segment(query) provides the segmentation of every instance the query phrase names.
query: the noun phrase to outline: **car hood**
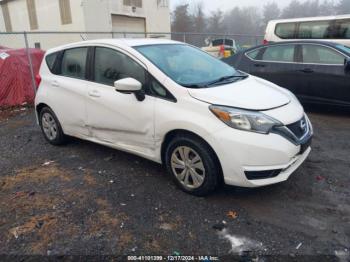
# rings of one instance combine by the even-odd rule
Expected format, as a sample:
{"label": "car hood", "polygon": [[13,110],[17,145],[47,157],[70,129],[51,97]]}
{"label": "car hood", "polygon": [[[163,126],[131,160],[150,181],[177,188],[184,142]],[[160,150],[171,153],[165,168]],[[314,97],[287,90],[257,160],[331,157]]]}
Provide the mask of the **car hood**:
{"label": "car hood", "polygon": [[194,98],[212,104],[228,106],[251,110],[266,110],[280,107],[287,104],[291,101],[290,95],[281,88],[270,82],[253,76],[250,76],[243,80],[228,84],[208,88],[194,89],[188,89],[190,95]]}

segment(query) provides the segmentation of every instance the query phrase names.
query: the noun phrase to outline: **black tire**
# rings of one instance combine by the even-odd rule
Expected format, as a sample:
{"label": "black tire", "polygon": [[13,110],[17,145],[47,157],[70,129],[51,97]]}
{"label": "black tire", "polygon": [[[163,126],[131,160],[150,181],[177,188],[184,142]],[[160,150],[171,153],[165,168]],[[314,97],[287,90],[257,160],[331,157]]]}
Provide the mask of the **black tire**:
{"label": "black tire", "polygon": [[[187,134],[182,134],[174,137],[168,144],[165,151],[165,165],[168,172],[171,176],[177,186],[182,190],[187,193],[198,196],[203,196],[207,195],[212,192],[218,187],[221,175],[221,169],[216,156],[210,146],[201,139],[193,135]],[[173,153],[180,147],[187,147],[195,151],[200,157],[205,169],[205,176],[203,181],[200,187],[196,188],[189,188],[184,185],[176,176],[174,172],[172,167],[171,160]]]}
{"label": "black tire", "polygon": [[[53,145],[62,145],[66,143],[67,139],[66,135],[64,134],[60,123],[57,117],[53,111],[48,107],[43,107],[39,114],[39,124],[41,128],[43,134],[46,141]],[[56,124],[56,134],[54,138],[51,138],[45,133],[43,125],[43,116],[46,115],[47,117],[47,114],[50,115]]]}

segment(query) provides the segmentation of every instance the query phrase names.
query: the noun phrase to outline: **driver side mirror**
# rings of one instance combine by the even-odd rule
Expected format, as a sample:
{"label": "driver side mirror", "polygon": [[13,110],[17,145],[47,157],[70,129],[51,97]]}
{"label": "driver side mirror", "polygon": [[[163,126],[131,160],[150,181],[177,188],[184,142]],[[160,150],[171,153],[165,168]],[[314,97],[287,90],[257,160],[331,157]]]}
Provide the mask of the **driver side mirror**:
{"label": "driver side mirror", "polygon": [[143,101],[145,98],[145,94],[143,90],[142,89],[142,84],[137,80],[133,78],[126,78],[115,81],[114,84],[115,90],[122,93],[134,93],[138,101]]}
{"label": "driver side mirror", "polygon": [[350,58],[346,58],[344,62],[345,69],[346,71],[350,71]]}

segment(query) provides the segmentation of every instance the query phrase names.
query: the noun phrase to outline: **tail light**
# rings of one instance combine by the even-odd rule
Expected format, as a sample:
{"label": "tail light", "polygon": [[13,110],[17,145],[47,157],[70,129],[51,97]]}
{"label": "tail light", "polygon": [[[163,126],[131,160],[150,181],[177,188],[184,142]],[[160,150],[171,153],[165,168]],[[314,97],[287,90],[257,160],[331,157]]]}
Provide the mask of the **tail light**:
{"label": "tail light", "polygon": [[36,88],[38,89],[41,82],[41,77],[39,73],[35,76]]}
{"label": "tail light", "polygon": [[268,42],[265,38],[263,41],[264,46],[265,45],[269,44],[269,40]]}

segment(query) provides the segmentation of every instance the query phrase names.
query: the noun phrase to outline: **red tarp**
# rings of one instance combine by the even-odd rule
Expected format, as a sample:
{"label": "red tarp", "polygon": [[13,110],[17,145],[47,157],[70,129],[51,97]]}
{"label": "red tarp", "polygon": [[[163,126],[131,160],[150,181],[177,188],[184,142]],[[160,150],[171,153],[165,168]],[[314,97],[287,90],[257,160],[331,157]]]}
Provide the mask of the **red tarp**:
{"label": "red tarp", "polygon": [[[33,103],[35,97],[32,82],[28,58],[26,49],[10,49],[0,46],[0,106],[13,106],[20,105],[26,102],[29,103]],[[34,74],[35,76],[39,71],[40,65],[44,55],[44,51],[37,49],[29,49],[33,66]]]}

